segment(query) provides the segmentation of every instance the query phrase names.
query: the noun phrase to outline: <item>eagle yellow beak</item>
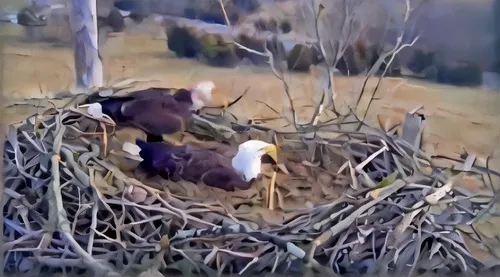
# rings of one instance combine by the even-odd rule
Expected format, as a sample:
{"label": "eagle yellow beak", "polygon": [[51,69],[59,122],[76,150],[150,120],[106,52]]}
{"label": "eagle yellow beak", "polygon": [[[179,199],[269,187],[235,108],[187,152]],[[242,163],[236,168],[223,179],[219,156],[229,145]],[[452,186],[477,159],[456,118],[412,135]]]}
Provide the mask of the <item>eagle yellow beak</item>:
{"label": "eagle yellow beak", "polygon": [[270,156],[277,164],[278,162],[278,147],[276,145],[272,144],[272,145],[267,146],[262,149],[265,153],[266,154]]}

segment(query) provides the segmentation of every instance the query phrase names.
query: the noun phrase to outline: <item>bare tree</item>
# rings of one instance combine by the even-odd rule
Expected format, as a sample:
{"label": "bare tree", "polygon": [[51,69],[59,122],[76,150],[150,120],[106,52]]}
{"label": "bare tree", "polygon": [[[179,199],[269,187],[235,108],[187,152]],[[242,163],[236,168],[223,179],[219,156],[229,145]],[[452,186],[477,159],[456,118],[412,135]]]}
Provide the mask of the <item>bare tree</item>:
{"label": "bare tree", "polygon": [[[257,55],[263,56],[268,58],[268,62],[273,73],[282,83],[285,92],[287,97],[289,107],[292,114],[292,119],[294,127],[299,128],[297,115],[294,103],[290,93],[288,84],[285,79],[285,69],[281,66],[281,62],[279,59],[279,53],[277,56],[275,51],[272,51],[273,45],[277,46],[275,50],[280,52],[280,48],[275,44],[279,43],[279,37],[275,36],[269,36],[266,38],[265,47],[266,51],[263,53],[247,47],[233,40],[233,44],[240,49],[244,50]],[[225,18],[226,23],[228,27],[231,27],[231,24],[225,8],[224,0],[218,0]]]}
{"label": "bare tree", "polygon": [[[317,46],[321,56],[325,63],[325,67],[326,72],[322,70],[318,73],[323,75],[318,76],[327,82],[322,85],[321,97],[320,101],[316,108],[310,123],[313,126],[317,126],[320,117],[326,108],[332,107],[333,112],[338,116],[340,115],[336,110],[334,102],[336,95],[334,84],[334,71],[338,63],[343,57],[349,45],[359,37],[360,32],[355,30],[356,24],[356,11],[364,0],[343,0],[330,2],[330,7],[326,7],[321,3],[316,0],[310,0],[308,8],[310,11],[314,21],[313,34],[317,41]],[[336,17],[332,12],[338,10],[340,13],[340,17]],[[339,23],[335,19],[340,19]],[[328,14],[329,10],[332,13]]]}
{"label": "bare tree", "polygon": [[[383,33],[380,39],[383,45],[389,39],[386,35],[396,28],[397,32],[395,41],[390,49],[384,49],[377,59],[365,73],[361,80],[361,85],[357,90],[357,100],[353,107],[348,107],[360,122],[366,117],[367,112],[382,79],[386,74],[397,54],[405,48],[413,46],[419,37],[412,38],[406,33],[410,17],[413,13],[424,0],[413,0],[420,2],[412,8],[410,0],[405,0],[403,13],[399,26],[389,26],[395,17],[401,16],[401,12],[397,9],[402,5],[394,3],[384,5],[384,1],[354,0],[332,0],[328,1],[316,0],[304,0],[296,3],[301,13],[296,16],[302,16],[301,20],[307,36],[314,37],[313,47],[317,48],[324,64],[315,68],[320,85],[320,99],[308,124],[302,125],[297,123],[297,117],[288,86],[284,78],[284,71],[276,64],[277,59],[271,51],[261,53],[235,42],[236,47],[246,50],[252,53],[268,57],[271,68],[275,76],[281,80],[292,110],[295,127],[311,130],[316,130],[322,126],[319,120],[324,111],[329,108],[336,114],[339,125],[346,115],[342,115],[336,110],[335,103],[336,95],[334,73],[339,62],[345,58],[346,51],[362,38],[363,31],[370,23],[364,22],[367,13],[363,14],[361,11],[372,12],[373,5],[383,5],[387,18]],[[358,107],[365,92],[368,80],[380,71],[382,65],[386,65],[383,72],[379,77],[377,85],[366,108]],[[221,6],[224,12],[223,0],[219,0]],[[226,22],[230,25],[226,15]]]}
{"label": "bare tree", "polygon": [[[379,85],[399,52],[407,47],[413,46],[419,37],[410,38],[406,32],[411,14],[423,1],[411,8],[410,0],[405,0],[405,8],[399,26],[390,26],[392,21],[399,21],[394,19],[401,15],[397,3],[385,3],[381,1],[374,3],[367,0],[339,0],[322,3],[318,0],[309,0],[309,10],[314,19],[313,33],[316,39],[319,51],[324,61],[324,70],[320,70],[320,77],[327,81],[323,85],[321,99],[315,110],[311,123],[312,127],[318,124],[321,113],[327,108],[332,107],[333,112],[339,117],[340,115],[336,110],[334,101],[337,95],[334,86],[334,71],[339,63],[345,56],[347,48],[361,40],[369,39],[362,36],[369,25],[377,24],[380,22],[366,22],[367,15],[376,13],[375,4],[384,8],[387,19],[379,43],[385,46],[388,39],[387,34],[395,28],[397,33],[395,41],[389,49],[383,48],[374,64],[370,64],[356,92],[358,97],[354,107],[357,119],[361,121],[365,118],[370,104]],[[368,80],[380,71],[385,63],[385,68],[379,78],[375,89],[366,108],[358,107],[365,92]]]}
{"label": "bare tree", "polygon": [[103,87],[103,67],[98,50],[98,36],[97,21],[96,0],[68,0],[70,11],[70,24],[72,32],[76,77],[76,86],[86,88]]}
{"label": "bare tree", "polygon": [[[413,46],[418,40],[419,36],[409,39],[406,32],[410,17],[413,13],[423,1],[421,1],[412,8],[410,0],[405,0],[405,10],[403,16],[403,21],[402,25],[399,29],[397,37],[393,47],[390,49],[382,53],[371,68],[363,79],[356,103],[356,115],[359,120],[364,120],[368,112],[369,108],[382,79],[385,75],[393,62],[397,54],[399,54],[404,48]],[[383,64],[386,64],[385,68],[381,76],[379,76],[377,84],[371,95],[366,108],[359,109],[359,105],[364,94],[368,80],[378,72]],[[390,15],[392,14],[388,13],[388,23]],[[406,44],[405,41],[411,41]],[[387,24],[385,28],[388,28]]]}

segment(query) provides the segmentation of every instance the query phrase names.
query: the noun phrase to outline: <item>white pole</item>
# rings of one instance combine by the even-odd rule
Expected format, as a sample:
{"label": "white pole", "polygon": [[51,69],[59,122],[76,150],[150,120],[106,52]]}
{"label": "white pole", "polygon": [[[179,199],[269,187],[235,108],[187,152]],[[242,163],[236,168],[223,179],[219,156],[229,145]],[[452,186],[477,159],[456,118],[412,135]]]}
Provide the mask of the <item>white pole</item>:
{"label": "white pole", "polygon": [[96,0],[68,0],[70,15],[70,22],[73,38],[73,44],[77,87],[84,88],[103,87],[103,66],[98,53],[98,36],[97,21]]}

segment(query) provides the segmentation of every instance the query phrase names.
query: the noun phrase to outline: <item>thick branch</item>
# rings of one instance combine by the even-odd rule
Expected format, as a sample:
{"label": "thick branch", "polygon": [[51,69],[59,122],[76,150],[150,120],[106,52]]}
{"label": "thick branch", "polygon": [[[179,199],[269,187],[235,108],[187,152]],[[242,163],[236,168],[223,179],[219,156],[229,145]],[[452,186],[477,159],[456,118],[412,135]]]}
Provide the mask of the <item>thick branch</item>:
{"label": "thick branch", "polygon": [[105,273],[113,271],[108,267],[98,262],[88,253],[82,248],[72,235],[70,223],[68,220],[66,211],[63,205],[63,201],[61,193],[60,174],[59,165],[60,167],[60,157],[59,153],[62,143],[57,143],[59,137],[61,141],[62,138],[66,127],[59,122],[59,127],[56,131],[56,141],[54,144],[53,154],[51,158],[51,170],[52,172],[51,193],[53,197],[52,201],[56,201],[52,204],[57,214],[57,228],[65,237],[76,253],[81,257],[83,262],[90,268],[94,269],[100,273]]}

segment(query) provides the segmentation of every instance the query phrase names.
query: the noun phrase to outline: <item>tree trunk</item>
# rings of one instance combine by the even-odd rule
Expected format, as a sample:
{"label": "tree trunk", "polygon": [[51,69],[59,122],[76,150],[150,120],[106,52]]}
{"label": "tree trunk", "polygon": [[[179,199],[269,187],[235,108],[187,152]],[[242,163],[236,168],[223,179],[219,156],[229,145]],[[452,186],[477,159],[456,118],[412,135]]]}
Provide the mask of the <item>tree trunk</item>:
{"label": "tree trunk", "polygon": [[76,78],[76,86],[83,88],[103,87],[103,68],[98,51],[98,36],[97,21],[96,0],[68,0],[70,15],[70,22],[72,33]]}

